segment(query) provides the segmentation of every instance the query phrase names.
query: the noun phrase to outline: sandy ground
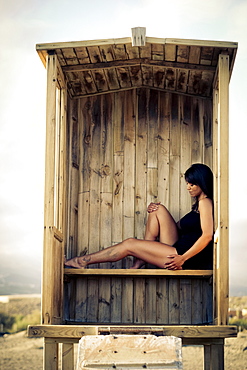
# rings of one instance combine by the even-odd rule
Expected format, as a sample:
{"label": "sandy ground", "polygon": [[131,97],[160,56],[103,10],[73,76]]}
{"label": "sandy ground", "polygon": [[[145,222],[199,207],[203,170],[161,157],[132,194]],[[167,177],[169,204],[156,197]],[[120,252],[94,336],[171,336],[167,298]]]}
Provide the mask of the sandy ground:
{"label": "sandy ground", "polygon": [[[0,338],[0,370],[43,370],[43,338],[28,338],[25,331],[19,333],[5,336]],[[226,339],[225,346],[225,370],[247,370],[247,331],[244,332],[239,333],[237,338]],[[198,370],[203,369],[203,349],[199,346],[185,346],[183,349],[183,364],[184,370]]]}

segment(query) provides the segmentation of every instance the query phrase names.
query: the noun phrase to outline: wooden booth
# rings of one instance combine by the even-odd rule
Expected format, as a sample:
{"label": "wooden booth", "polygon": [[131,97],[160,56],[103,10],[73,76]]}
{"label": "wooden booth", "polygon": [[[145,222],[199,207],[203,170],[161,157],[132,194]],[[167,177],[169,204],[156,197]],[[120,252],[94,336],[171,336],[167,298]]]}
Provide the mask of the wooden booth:
{"label": "wooden booth", "polygon": [[[229,83],[237,49],[237,43],[229,42],[152,38],[145,36],[145,29],[132,29],[132,38],[43,44],[37,45],[37,51],[47,70],[47,116],[44,245],[42,304],[42,325],[29,328],[29,335],[45,337],[45,369],[58,369],[58,347],[62,347],[64,369],[73,369],[73,345],[84,335],[105,334],[139,334],[172,335],[182,338],[183,344],[204,344],[205,369],[224,369],[224,338],[236,336],[236,328],[228,325],[228,235],[229,229],[228,206],[228,135]],[[130,237],[143,238],[148,202],[161,201],[177,220],[191,209],[191,200],[187,193],[183,174],[190,165],[198,162],[209,164],[215,175],[215,246],[213,270],[196,270],[168,271],[151,266],[138,270],[130,270],[131,257],[119,262],[94,265],[84,270],[63,269],[64,254],[68,258],[100,250]]]}

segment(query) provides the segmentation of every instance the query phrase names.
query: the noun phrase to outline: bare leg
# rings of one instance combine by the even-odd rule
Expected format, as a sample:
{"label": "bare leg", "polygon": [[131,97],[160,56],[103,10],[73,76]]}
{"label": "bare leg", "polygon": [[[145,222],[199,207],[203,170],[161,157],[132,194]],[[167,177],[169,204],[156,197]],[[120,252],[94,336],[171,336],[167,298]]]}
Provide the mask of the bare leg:
{"label": "bare leg", "polygon": [[[178,237],[178,233],[176,224],[173,218],[167,209],[163,205],[159,205],[157,210],[149,213],[145,231],[144,240],[155,241],[159,237],[160,242],[164,243],[168,245],[173,245],[177,241]],[[136,269],[142,267],[145,262],[139,259],[136,259],[135,262],[131,268]]]}
{"label": "bare leg", "polygon": [[114,246],[105,249],[98,252],[81,257],[76,257],[69,260],[65,262],[66,266],[77,268],[84,268],[88,265],[96,263],[107,262],[114,262],[119,260],[127,256],[133,256],[140,259],[144,261],[155,265],[161,268],[164,268],[164,264],[170,260],[165,256],[176,253],[176,249],[170,246],[159,242],[153,241],[149,241],[130,238]]}

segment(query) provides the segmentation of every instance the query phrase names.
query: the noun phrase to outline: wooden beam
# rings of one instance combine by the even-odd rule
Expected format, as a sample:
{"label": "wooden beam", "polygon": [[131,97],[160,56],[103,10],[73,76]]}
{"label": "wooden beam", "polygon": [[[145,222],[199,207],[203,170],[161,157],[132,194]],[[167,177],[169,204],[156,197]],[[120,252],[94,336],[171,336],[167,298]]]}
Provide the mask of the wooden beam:
{"label": "wooden beam", "polygon": [[[69,42],[49,43],[39,44],[36,45],[36,50],[51,50],[59,48],[72,48],[92,46],[102,46],[106,45],[127,44],[132,42],[131,37],[127,37],[125,38],[92,40],[79,41]],[[219,41],[201,40],[181,39],[171,38],[162,38],[146,37],[146,43],[170,44],[183,45],[197,46],[225,48],[238,48],[238,42]]]}
{"label": "wooden beam", "polygon": [[219,57],[219,63],[218,67],[219,73],[219,111],[218,115],[219,119],[218,138],[218,227],[219,237],[217,259],[217,274],[216,278],[217,294],[217,310],[218,324],[226,325],[228,321],[229,280],[229,158],[228,160],[229,154],[229,56],[221,54]]}
{"label": "wooden beam", "polygon": [[160,325],[152,326],[137,326],[139,325],[131,326],[122,326],[116,325],[106,326],[108,325],[96,326],[70,325],[37,325],[28,327],[28,337],[62,338],[80,338],[85,335],[114,334],[152,334],[169,336],[170,335],[182,338],[191,338],[201,340],[202,338],[206,339],[236,337],[237,335],[237,328],[234,326],[224,325],[216,326],[212,325],[204,326],[192,326],[176,325],[164,326]]}
{"label": "wooden beam", "polygon": [[36,50],[53,50],[59,48],[59,49],[64,48],[75,48],[79,47],[98,46],[110,45],[123,44],[130,43],[132,42],[131,37],[125,37],[127,38],[110,39],[90,40],[81,41],[65,42],[37,44],[36,46]]}
{"label": "wooden beam", "polygon": [[153,60],[146,58],[137,58],[135,59],[118,60],[112,61],[95,63],[81,64],[66,66],[62,67],[63,72],[80,72],[84,71],[102,69],[123,68],[137,66],[155,66],[167,68],[184,69],[203,71],[215,72],[216,68],[213,66],[207,66],[198,64],[194,64],[173,62],[158,60]]}
{"label": "wooden beam", "polygon": [[[211,47],[224,48],[237,48],[238,46],[238,42],[220,41],[205,40],[185,39],[167,38],[165,39],[164,39],[166,44],[186,45],[191,46]],[[147,37],[147,42],[152,42],[153,44],[155,39],[152,38]],[[164,40],[162,39],[156,39],[157,40]]]}
{"label": "wooden beam", "polygon": [[174,271],[162,269],[74,269],[64,268],[64,275],[92,275],[103,276],[107,275],[120,276],[161,276],[184,277],[204,277],[208,278],[208,277],[212,276],[213,272],[212,270],[182,270]]}
{"label": "wooden beam", "polygon": [[168,89],[164,89],[155,87],[144,86],[142,85],[140,86],[133,87],[127,88],[122,88],[111,90],[108,91],[82,94],[77,95],[73,96],[70,94],[71,99],[81,99],[79,98],[94,96],[108,94],[123,91],[131,90],[141,88],[146,89],[150,89],[159,91],[163,91],[167,92],[171,94],[174,94],[182,96],[186,96],[199,99],[206,100],[210,100],[212,99],[211,96],[202,96],[194,94],[184,93],[177,91],[172,91]]}

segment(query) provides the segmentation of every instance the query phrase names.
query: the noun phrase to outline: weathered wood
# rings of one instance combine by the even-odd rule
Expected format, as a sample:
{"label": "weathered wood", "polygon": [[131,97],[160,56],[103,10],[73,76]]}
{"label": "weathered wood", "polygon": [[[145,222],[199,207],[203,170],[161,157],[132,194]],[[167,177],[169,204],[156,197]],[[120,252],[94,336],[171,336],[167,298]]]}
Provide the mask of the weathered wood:
{"label": "weathered wood", "polygon": [[106,326],[102,325],[98,326],[86,325],[38,325],[34,326],[28,326],[28,337],[62,338],[71,338],[79,339],[85,335],[112,334],[116,333],[121,334],[149,334],[170,335],[182,338],[191,338],[199,343],[200,339],[208,339],[209,341],[214,338],[229,338],[237,336],[237,330],[236,326],[224,325],[210,325],[204,326],[188,325],[190,326],[182,325],[167,325],[169,326],[162,325],[142,326],[138,325],[124,326],[114,325]]}
{"label": "weathered wood", "polygon": [[[109,247],[112,243],[112,224],[111,220],[112,216],[113,198],[113,184],[112,180],[113,172],[113,139],[113,124],[114,120],[113,115],[113,111],[114,103],[112,95],[106,95],[102,97],[101,126],[101,144],[100,148],[101,168],[100,172],[101,176],[101,192],[100,199],[101,197],[100,213],[101,211],[100,220],[100,244],[101,248]],[[104,263],[106,264],[101,264],[101,268],[110,268],[111,263]]]}
{"label": "weathered wood", "polygon": [[[134,228],[135,206],[135,160],[133,160],[135,157],[135,149],[136,127],[135,117],[136,107],[136,95],[134,91],[132,91],[129,93],[125,92],[124,110],[125,112],[124,137],[124,156],[123,179],[123,196],[124,200],[123,207],[123,239],[134,236]],[[130,267],[132,263],[132,258],[126,258],[124,262],[125,267]]]}
{"label": "weathered wood", "polygon": [[157,143],[158,133],[158,113],[159,115],[158,108],[159,108],[158,103],[158,97],[159,95],[157,91],[151,90],[148,97],[149,101],[148,102],[148,128],[147,151],[147,205],[151,202],[156,202],[158,197],[158,190],[157,186],[158,182],[157,180],[158,170]]}
{"label": "weathered wood", "polygon": [[127,278],[122,280],[122,305],[121,309],[122,317],[122,322],[129,324],[133,322],[134,309],[134,305],[129,303],[131,302],[132,303],[134,292],[134,285],[133,278],[131,277],[125,277]]}
{"label": "weathered wood", "polygon": [[[163,335],[177,328],[177,334],[183,337],[183,343],[198,343],[209,346],[205,349],[205,361],[210,363],[209,368],[223,369],[223,338],[229,335],[228,329],[207,325],[212,323],[227,324],[228,290],[228,120],[229,79],[235,59],[237,44],[233,43],[188,40],[147,38],[145,46],[132,47],[130,38],[123,39],[54,44],[36,46],[41,58],[48,68],[46,168],[44,266],[42,301],[42,321],[48,324],[65,322],[69,324],[106,324],[100,333],[138,333],[155,330],[155,334]],[[170,271],[159,269],[130,270],[131,258],[127,258],[123,261],[93,265],[84,270],[63,269],[63,253],[70,257],[100,250],[130,237],[144,238],[147,204],[151,201],[160,201],[167,206],[176,220],[189,211],[191,205],[184,183],[183,173],[193,162],[200,162],[210,165],[215,175],[215,227],[220,235],[215,245],[214,271]],[[64,368],[71,367],[75,337],[64,337],[62,329],[46,340],[46,368],[56,369],[58,361],[58,343],[63,343],[63,353],[68,354],[63,363]],[[112,323],[126,326],[112,328]],[[170,325],[160,328],[159,324]]]}
{"label": "weathered wood", "polygon": [[[100,151],[101,143],[101,97],[96,97],[92,99],[91,112],[90,111],[91,119],[91,135],[92,155],[90,159],[90,195],[89,200],[90,204],[89,225],[89,253],[95,252],[99,250],[100,241],[99,237],[100,217],[100,201],[101,179],[100,173],[101,163]],[[98,150],[94,150],[94,148],[98,148]]]}
{"label": "weathered wood", "polygon": [[169,285],[169,280],[167,279],[157,279],[156,298],[156,302],[157,312],[156,314],[157,324],[164,324],[165,322],[169,322],[169,300],[167,299],[168,295],[169,288],[168,283]]}
{"label": "weathered wood", "polygon": [[[63,166],[64,157],[62,156],[60,143],[56,140],[57,134],[59,137],[64,128],[64,117],[62,117],[62,111],[64,114],[64,108],[61,108],[61,95],[57,85],[58,67],[57,57],[49,54],[47,64],[47,110],[46,125],[47,129],[46,146],[46,169],[45,190],[44,235],[44,253],[43,257],[44,275],[42,285],[43,298],[42,299],[42,323],[61,323],[62,319],[63,278],[62,267],[63,243],[63,233],[62,235],[64,206],[60,204],[63,197],[64,186],[63,179],[64,173]],[[54,264],[57,264],[57,268],[54,273]],[[61,229],[56,232],[57,228]]]}
{"label": "weathered wood", "polygon": [[[188,196],[187,189],[185,185],[184,173],[186,169],[190,167],[192,162],[192,147],[193,133],[190,131],[193,130],[192,126],[193,122],[192,113],[192,103],[191,98],[185,97],[182,99],[180,99],[180,115],[181,119],[180,123],[181,129],[181,165],[180,188],[180,196],[183,201],[182,202],[184,208],[189,209],[191,208],[191,200]],[[181,208],[180,213],[180,217],[182,217],[184,212]]]}
{"label": "weathered wood", "polygon": [[180,176],[180,136],[181,138],[180,131],[180,122],[179,120],[180,114],[179,97],[175,95],[172,95],[171,104],[171,111],[170,134],[170,151],[169,155],[170,159],[170,180],[169,178],[171,192],[170,190],[169,204],[168,208],[176,221],[179,219],[179,208],[180,196],[179,192]]}
{"label": "weathered wood", "polygon": [[111,306],[111,322],[116,323],[121,323],[122,321],[122,285],[120,280],[118,279],[111,279],[111,302],[110,300]]}
{"label": "weathered wood", "polygon": [[70,370],[74,370],[74,347],[73,343],[64,343],[62,346],[62,369]]}
{"label": "weathered wood", "polygon": [[173,279],[169,282],[169,286],[168,299],[169,305],[168,310],[169,308],[169,313],[168,320],[169,324],[176,324],[180,322],[180,281],[177,279]]}
{"label": "weathered wood", "polygon": [[[110,45],[119,44],[117,45],[124,44],[131,44],[131,37],[122,38],[101,40],[90,40],[67,42],[53,43],[37,44],[36,47],[37,50],[53,50],[57,48],[65,48],[69,47],[73,48],[93,46],[96,45],[101,47]],[[183,39],[173,38],[159,38],[147,37],[146,40],[147,43],[156,43],[165,44],[165,46],[170,45],[180,45],[201,46],[214,47],[233,48],[237,48],[238,45],[237,42],[228,42],[224,41],[204,40]]]}
{"label": "weathered wood", "polygon": [[219,178],[218,183],[219,188],[218,193],[218,206],[219,228],[218,256],[219,260],[217,262],[217,291],[218,323],[221,324],[227,324],[228,320],[229,278],[229,199],[229,161],[228,157],[229,137],[229,55],[220,55],[219,58],[219,132],[218,140],[219,138],[218,148],[219,152],[218,173]]}
{"label": "weathered wood", "polygon": [[50,339],[45,339],[44,354],[44,369],[47,370],[58,370],[58,364],[59,366],[58,359],[58,355],[59,357],[58,350],[58,342],[52,341],[48,340]]}
{"label": "weathered wood", "polygon": [[210,369],[224,370],[224,341],[223,339],[221,344],[212,344],[210,350]]}
{"label": "weathered wood", "polygon": [[133,308],[134,314],[133,323],[137,324],[145,322],[145,279],[137,278],[138,279],[134,279],[134,291]]}
{"label": "weathered wood", "polygon": [[111,303],[110,305],[111,299],[111,283],[110,278],[106,277],[103,277],[99,279],[99,297],[98,295],[99,307],[98,320],[103,323],[106,322],[108,323],[110,321],[111,313]]}
{"label": "weathered wood", "polygon": [[[142,66],[155,69],[158,68],[162,70],[171,68],[175,70],[180,70],[178,69],[186,70],[187,74],[191,70],[204,71],[215,72],[215,67],[209,66],[201,66],[200,64],[192,63],[190,64],[182,62],[178,62],[161,60],[156,60],[148,59],[148,56],[141,58],[136,54],[133,59],[121,60],[113,60],[106,62],[100,62],[92,64],[84,63],[86,64],[70,65],[63,65],[63,70],[66,75],[70,73],[70,77],[79,78],[80,75],[79,72],[102,70],[106,72],[118,68],[125,68],[140,67]],[[133,53],[132,47],[131,49],[132,53]]]}
{"label": "weathered wood", "polygon": [[212,270],[177,270],[175,271],[163,269],[89,269],[91,268],[83,269],[76,269],[64,268],[64,274],[67,275],[103,275],[136,276],[164,276],[187,277],[208,277],[212,276],[213,272]]}
{"label": "weathered wood", "polygon": [[170,114],[169,110],[170,94],[159,94],[159,109],[157,143],[157,161],[158,169],[157,180],[158,200],[163,204],[168,207],[169,181],[169,147],[170,125]]}
{"label": "weathered wood", "polygon": [[[113,176],[114,183],[113,194],[113,219],[112,232],[113,230],[112,239],[113,243],[121,242],[123,239],[122,231],[123,217],[122,211],[123,203],[123,178],[124,174],[123,171],[124,159],[123,155],[124,151],[124,134],[123,127],[124,123],[123,119],[124,115],[124,91],[115,96],[114,124],[114,128],[112,140],[113,140],[114,165]],[[115,267],[120,267],[121,263]]]}
{"label": "weathered wood", "polygon": [[135,203],[135,234],[137,238],[144,238],[144,227],[146,218],[147,196],[147,130],[147,90],[141,89],[137,91],[138,104],[137,109],[136,145],[136,170]]}
{"label": "weathered wood", "polygon": [[180,324],[184,325],[185,324],[191,324],[192,322],[192,297],[191,284],[191,280],[189,279],[182,279],[184,280],[180,280]]}
{"label": "weathered wood", "polygon": [[191,298],[192,302],[191,304],[192,308],[191,316],[192,315],[191,323],[194,324],[198,324],[202,322],[203,320],[203,298],[202,281],[198,279],[197,280],[191,279],[191,284],[192,294]]}

